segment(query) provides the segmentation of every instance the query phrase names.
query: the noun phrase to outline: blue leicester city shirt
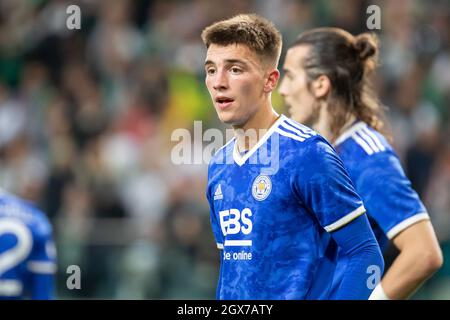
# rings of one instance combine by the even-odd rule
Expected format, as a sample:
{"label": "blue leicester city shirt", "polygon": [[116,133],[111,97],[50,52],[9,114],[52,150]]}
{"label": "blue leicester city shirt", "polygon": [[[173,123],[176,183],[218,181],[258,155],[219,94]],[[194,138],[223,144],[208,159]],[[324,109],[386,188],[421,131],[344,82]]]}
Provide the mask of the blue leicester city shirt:
{"label": "blue leicester city shirt", "polygon": [[[346,168],[355,186],[356,190],[363,200],[373,230],[381,249],[386,249],[388,241],[416,222],[429,219],[427,212],[418,195],[412,188],[410,181],[406,177],[396,154],[383,135],[361,121],[354,124],[336,140],[334,145]],[[335,290],[343,276],[347,259],[346,255],[340,252],[338,267],[333,285]]]}
{"label": "blue leicester city shirt", "polygon": [[221,256],[221,266],[217,289],[217,299],[328,299],[336,266],[337,245],[329,234],[363,214],[365,210],[341,161],[327,141],[307,127],[293,121],[282,115],[253,148],[244,154],[239,153],[235,140],[231,140],[214,155],[209,165],[206,195],[209,202],[212,228]]}
{"label": "blue leicester city shirt", "polygon": [[54,283],[54,275],[56,268],[56,254],[52,236],[52,228],[45,215],[30,204],[14,196],[0,190],[0,262],[0,299],[19,299],[23,298],[40,299],[53,299]]}

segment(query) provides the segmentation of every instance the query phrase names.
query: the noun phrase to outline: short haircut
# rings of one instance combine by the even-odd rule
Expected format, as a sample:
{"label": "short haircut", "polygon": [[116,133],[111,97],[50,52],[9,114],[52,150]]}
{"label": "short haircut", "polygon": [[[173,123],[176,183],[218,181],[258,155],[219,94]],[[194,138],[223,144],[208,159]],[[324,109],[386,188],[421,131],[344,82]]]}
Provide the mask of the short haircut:
{"label": "short haircut", "polygon": [[255,52],[260,57],[262,61],[273,67],[277,67],[281,52],[282,42],[282,38],[281,34],[276,28],[272,22],[260,16],[253,14],[241,14],[228,19],[217,22],[205,28],[201,35],[203,41],[207,48],[212,44],[224,46],[232,44],[241,44],[246,46]]}

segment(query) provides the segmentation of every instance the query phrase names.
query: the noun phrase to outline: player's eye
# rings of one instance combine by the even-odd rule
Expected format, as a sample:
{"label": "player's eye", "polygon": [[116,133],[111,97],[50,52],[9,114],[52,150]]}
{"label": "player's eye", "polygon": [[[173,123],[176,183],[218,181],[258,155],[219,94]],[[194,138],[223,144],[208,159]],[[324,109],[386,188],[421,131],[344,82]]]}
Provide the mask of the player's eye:
{"label": "player's eye", "polygon": [[207,68],[206,72],[208,76],[209,75],[213,75],[215,73],[215,69],[213,68]]}
{"label": "player's eye", "polygon": [[242,71],[240,68],[236,67],[231,67],[230,69],[231,73],[235,74],[239,74],[243,72]]}
{"label": "player's eye", "polygon": [[287,78],[288,80],[292,80],[293,78],[293,76],[291,72],[285,71],[284,73],[284,77],[282,78]]}

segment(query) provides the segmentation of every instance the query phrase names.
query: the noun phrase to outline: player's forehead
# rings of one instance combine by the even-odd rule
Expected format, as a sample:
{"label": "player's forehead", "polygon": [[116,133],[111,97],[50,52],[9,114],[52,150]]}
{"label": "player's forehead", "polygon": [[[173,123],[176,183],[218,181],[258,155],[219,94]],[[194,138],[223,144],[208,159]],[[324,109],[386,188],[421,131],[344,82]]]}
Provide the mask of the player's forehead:
{"label": "player's forehead", "polygon": [[226,63],[230,61],[235,61],[250,65],[257,67],[261,67],[261,60],[257,53],[253,50],[247,46],[243,44],[233,44],[225,45],[211,44],[208,49],[205,60],[205,64],[213,64],[217,65]]}
{"label": "player's forehead", "polygon": [[300,68],[302,67],[305,60],[309,55],[311,50],[310,46],[304,45],[296,45],[298,46],[291,47],[287,52],[284,64],[284,68],[290,68],[288,69],[296,68]]}

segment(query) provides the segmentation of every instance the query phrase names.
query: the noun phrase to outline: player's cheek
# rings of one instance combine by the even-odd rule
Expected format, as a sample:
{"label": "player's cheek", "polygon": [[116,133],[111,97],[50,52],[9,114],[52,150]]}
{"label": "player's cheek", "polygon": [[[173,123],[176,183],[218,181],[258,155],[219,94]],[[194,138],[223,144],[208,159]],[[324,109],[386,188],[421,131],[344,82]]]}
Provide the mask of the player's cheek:
{"label": "player's cheek", "polygon": [[205,84],[210,94],[211,94],[211,81],[210,77],[206,77],[205,80]]}
{"label": "player's cheek", "polygon": [[240,83],[240,93],[243,97],[247,97],[252,96],[253,92],[253,91],[255,88],[256,87],[252,81],[244,81]]}

